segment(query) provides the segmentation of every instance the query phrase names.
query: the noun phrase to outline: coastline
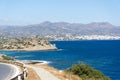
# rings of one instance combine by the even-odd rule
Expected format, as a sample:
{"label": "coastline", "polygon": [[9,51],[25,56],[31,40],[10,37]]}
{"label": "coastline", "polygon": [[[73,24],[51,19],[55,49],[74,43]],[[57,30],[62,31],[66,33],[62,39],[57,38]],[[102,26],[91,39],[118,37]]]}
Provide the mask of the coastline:
{"label": "coastline", "polygon": [[47,65],[52,62],[41,60],[19,60],[22,62],[26,64],[47,64]]}
{"label": "coastline", "polygon": [[[43,58],[42,60],[44,60]],[[39,55],[39,54],[38,53],[38,55]],[[48,66],[49,66],[49,65],[48,64]],[[33,80],[34,80],[34,79],[33,78]]]}
{"label": "coastline", "polygon": [[51,47],[47,48],[32,48],[20,49],[1,49],[1,51],[45,51],[54,50],[58,50],[58,48],[54,47]]}
{"label": "coastline", "polygon": [[6,39],[2,39],[0,40],[1,44],[0,45],[0,49],[4,51],[32,51],[47,50],[55,50],[58,48],[54,45],[56,44],[51,44],[48,40],[39,38],[23,38],[19,39],[15,38],[8,39],[10,38]]}

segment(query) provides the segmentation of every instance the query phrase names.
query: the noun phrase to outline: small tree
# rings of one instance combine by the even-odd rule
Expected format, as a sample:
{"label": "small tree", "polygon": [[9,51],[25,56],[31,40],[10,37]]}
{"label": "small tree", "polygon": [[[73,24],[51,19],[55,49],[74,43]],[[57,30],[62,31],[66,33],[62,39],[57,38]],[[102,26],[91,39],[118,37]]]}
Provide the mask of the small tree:
{"label": "small tree", "polygon": [[67,72],[69,72],[73,74],[77,75],[83,79],[84,80],[88,79],[97,80],[111,80],[111,79],[107,77],[100,71],[93,68],[88,65],[81,63],[77,64],[76,64],[72,66],[72,67],[67,70]]}

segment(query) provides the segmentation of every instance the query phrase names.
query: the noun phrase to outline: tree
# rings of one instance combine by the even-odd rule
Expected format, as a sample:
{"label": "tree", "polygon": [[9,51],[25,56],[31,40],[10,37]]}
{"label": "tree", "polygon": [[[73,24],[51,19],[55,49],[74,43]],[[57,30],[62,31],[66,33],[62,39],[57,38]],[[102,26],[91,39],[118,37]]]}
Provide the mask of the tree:
{"label": "tree", "polygon": [[72,67],[67,70],[67,72],[77,75],[83,79],[84,80],[88,79],[93,80],[111,80],[111,79],[107,77],[100,71],[93,68],[88,65],[81,63],[77,64],[76,64],[72,66]]}

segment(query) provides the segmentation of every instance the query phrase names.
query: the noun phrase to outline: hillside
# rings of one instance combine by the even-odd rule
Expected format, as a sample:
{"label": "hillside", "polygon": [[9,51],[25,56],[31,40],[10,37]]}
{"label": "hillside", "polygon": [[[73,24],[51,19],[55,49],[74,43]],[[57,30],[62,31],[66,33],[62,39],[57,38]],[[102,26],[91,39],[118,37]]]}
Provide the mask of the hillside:
{"label": "hillside", "polygon": [[120,26],[115,26],[107,22],[95,22],[87,24],[75,23],[58,22],[54,22],[54,23],[46,21],[47,22],[39,23],[41,24],[36,24],[24,26],[0,26],[0,35],[4,36],[15,37],[33,36],[37,35],[41,36],[52,35],[59,35],[59,36],[68,34],[75,35],[105,35],[120,36]]}
{"label": "hillside", "polygon": [[52,50],[57,49],[55,45],[53,45],[48,41],[44,39],[40,38],[22,38],[18,39],[16,38],[13,38],[9,39],[0,39],[0,50],[23,50],[27,51],[38,50]]}

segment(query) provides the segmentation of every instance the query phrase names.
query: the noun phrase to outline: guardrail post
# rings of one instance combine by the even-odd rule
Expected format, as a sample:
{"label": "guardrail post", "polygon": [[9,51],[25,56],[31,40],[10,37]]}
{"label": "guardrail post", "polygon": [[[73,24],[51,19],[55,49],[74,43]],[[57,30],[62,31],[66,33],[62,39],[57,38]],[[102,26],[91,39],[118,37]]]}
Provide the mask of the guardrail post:
{"label": "guardrail post", "polygon": [[21,80],[21,76],[19,74],[18,76],[18,80]]}
{"label": "guardrail post", "polygon": [[23,72],[24,73],[20,74],[19,75],[12,79],[10,80],[23,80],[27,77],[28,73],[28,71],[26,67],[25,68],[25,64],[19,62],[11,61],[4,60],[0,60],[0,62],[5,63],[13,64],[19,66],[23,68]]}
{"label": "guardrail post", "polygon": [[27,77],[27,73],[25,72],[23,74],[25,79]]}

